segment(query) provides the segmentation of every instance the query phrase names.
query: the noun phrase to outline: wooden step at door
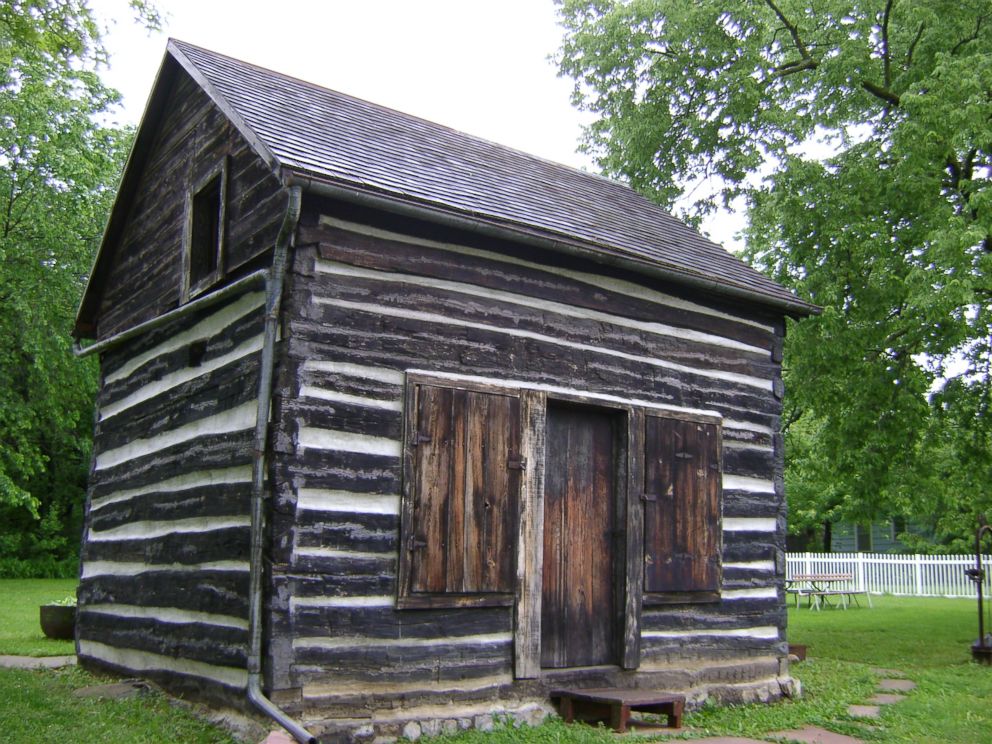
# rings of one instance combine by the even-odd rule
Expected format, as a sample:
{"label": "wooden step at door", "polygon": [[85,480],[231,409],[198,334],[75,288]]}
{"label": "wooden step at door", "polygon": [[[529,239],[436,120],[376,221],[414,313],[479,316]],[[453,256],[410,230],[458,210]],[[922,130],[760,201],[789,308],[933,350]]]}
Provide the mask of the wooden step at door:
{"label": "wooden step at door", "polygon": [[593,688],[589,689],[557,689],[550,693],[551,700],[557,700],[560,714],[568,724],[576,720],[591,722],[598,721],[608,721],[613,730],[619,733],[625,733],[631,711],[666,715],[668,728],[680,728],[686,696],[650,690],[611,688]]}

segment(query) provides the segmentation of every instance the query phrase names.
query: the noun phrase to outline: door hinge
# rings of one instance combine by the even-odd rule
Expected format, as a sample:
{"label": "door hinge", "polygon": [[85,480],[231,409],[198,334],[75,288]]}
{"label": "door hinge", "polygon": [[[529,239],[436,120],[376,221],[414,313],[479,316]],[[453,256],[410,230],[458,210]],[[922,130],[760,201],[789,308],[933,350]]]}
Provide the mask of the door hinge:
{"label": "door hinge", "polygon": [[679,459],[690,460],[694,458],[694,454],[690,452],[677,452],[674,456]]}
{"label": "door hinge", "polygon": [[641,500],[647,502],[657,502],[657,495],[652,493],[645,493],[647,492],[641,494]]}
{"label": "door hinge", "polygon": [[425,443],[432,442],[432,438],[429,434],[425,434],[419,431],[414,434],[411,442],[411,446],[416,446],[420,444]]}
{"label": "door hinge", "polygon": [[428,544],[425,540],[420,540],[413,536],[408,537],[408,551],[412,552],[418,549],[426,548]]}
{"label": "door hinge", "polygon": [[507,466],[509,469],[522,470],[526,470],[527,460],[525,457],[515,456],[510,456],[507,462]]}

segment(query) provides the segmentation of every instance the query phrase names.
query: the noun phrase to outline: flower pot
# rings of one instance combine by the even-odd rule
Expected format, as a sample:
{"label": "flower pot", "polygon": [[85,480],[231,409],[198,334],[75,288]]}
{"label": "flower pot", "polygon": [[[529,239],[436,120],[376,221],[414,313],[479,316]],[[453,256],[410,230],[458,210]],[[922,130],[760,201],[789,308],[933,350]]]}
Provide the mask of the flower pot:
{"label": "flower pot", "polygon": [[40,622],[42,630],[46,636],[53,639],[66,640],[74,640],[74,634],[76,614],[76,607],[69,605],[41,605],[40,610]]}

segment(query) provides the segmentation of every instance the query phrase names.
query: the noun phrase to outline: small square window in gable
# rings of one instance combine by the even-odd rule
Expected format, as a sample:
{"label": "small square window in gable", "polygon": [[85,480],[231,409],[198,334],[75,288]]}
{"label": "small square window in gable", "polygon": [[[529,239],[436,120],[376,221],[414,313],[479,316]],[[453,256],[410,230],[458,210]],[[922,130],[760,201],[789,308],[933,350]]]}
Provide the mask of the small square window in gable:
{"label": "small square window in gable", "polygon": [[192,299],[206,291],[219,280],[223,272],[226,211],[227,171],[226,162],[222,162],[194,185],[187,197],[186,224],[184,236],[184,273],[183,302]]}

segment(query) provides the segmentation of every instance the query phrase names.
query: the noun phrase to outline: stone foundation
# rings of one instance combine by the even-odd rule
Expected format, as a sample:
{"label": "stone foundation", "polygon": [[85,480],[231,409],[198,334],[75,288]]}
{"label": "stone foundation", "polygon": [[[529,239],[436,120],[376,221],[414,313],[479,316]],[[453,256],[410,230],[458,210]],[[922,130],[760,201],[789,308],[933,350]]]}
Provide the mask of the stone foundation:
{"label": "stone foundation", "polygon": [[[548,698],[540,699],[491,700],[474,704],[457,703],[386,708],[362,711],[368,715],[351,718],[322,718],[315,709],[300,719],[304,726],[324,744],[390,744],[402,738],[415,741],[423,737],[469,729],[490,730],[499,720],[506,720],[518,725],[536,726],[558,713]],[[723,705],[773,702],[785,697],[800,695],[799,682],[786,674],[746,682],[709,684],[685,689],[666,689],[665,692],[676,692],[686,695],[686,710],[698,709],[707,701]]]}

